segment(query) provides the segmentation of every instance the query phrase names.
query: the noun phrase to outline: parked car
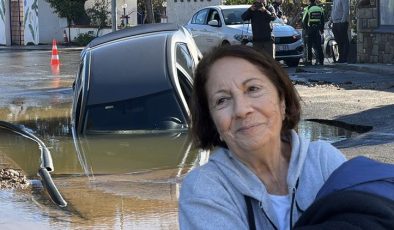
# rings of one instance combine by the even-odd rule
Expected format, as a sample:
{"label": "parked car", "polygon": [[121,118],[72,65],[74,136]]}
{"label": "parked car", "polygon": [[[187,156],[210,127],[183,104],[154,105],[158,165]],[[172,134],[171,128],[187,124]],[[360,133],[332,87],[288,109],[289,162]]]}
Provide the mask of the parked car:
{"label": "parked car", "polygon": [[188,103],[191,93],[194,69],[200,58],[201,54],[190,34],[184,27],[173,24],[151,24],[138,26],[114,32],[95,39],[87,45],[81,53],[81,63],[74,84],[73,104],[71,117],[73,134],[108,133],[152,133],[174,131],[179,132],[188,130],[189,108]]}
{"label": "parked car", "polygon": [[[211,6],[200,9],[190,19],[185,26],[191,33],[197,45],[203,54],[209,51],[214,47],[222,45],[247,43],[252,41],[252,31],[250,21],[243,21],[240,16],[246,11],[249,5],[218,5],[216,6]],[[277,18],[273,23],[273,32],[275,39],[276,60],[283,60],[289,66],[297,66],[300,60],[303,56],[304,48],[303,41],[301,35],[297,30],[290,26],[285,24],[281,19]]]}

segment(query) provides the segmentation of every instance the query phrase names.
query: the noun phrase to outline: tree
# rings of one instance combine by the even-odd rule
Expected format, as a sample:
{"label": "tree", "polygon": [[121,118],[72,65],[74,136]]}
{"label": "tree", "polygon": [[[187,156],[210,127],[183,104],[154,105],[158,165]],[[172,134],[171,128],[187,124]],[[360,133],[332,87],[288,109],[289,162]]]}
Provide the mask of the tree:
{"label": "tree", "polygon": [[94,5],[90,8],[86,10],[86,14],[87,13],[91,20],[91,25],[97,26],[98,27],[96,37],[98,36],[100,30],[108,25],[108,21],[109,21],[108,17],[111,13],[112,12],[108,11],[109,7],[109,1],[107,0],[95,0]]}
{"label": "tree", "polygon": [[68,40],[71,41],[70,38],[70,29],[71,25],[73,22],[77,24],[78,22],[85,23],[88,21],[87,16],[85,12],[84,5],[87,0],[46,0],[54,10],[54,12],[58,14],[59,17],[66,18],[67,20],[67,25],[69,32],[68,34],[69,36]]}
{"label": "tree", "polygon": [[158,21],[156,19],[155,21],[154,12],[159,12],[163,10],[163,5],[162,5],[165,0],[137,0],[137,5],[138,11],[142,13],[144,16],[143,22],[144,21],[147,23],[153,23]]}
{"label": "tree", "polygon": [[152,0],[145,0],[146,13],[146,17],[147,23],[154,23],[154,19],[153,10]]}

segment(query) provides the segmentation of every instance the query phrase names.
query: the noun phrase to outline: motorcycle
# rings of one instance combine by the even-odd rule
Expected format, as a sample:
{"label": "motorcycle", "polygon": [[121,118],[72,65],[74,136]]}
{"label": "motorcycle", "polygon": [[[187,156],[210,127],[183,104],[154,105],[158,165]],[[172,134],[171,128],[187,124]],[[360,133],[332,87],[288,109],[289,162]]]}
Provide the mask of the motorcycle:
{"label": "motorcycle", "polygon": [[336,63],[337,62],[339,57],[338,46],[337,42],[335,40],[334,35],[332,31],[332,23],[329,21],[325,23],[324,30],[322,37],[322,45],[324,56],[328,61],[328,62],[332,62]]}

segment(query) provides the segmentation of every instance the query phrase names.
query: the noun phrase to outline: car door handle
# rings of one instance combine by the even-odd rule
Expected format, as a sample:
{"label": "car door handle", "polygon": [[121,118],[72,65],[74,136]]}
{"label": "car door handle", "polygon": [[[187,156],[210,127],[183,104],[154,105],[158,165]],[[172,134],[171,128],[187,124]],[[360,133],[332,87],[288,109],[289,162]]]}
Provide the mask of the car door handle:
{"label": "car door handle", "polygon": [[204,32],[208,32],[208,30],[206,29],[201,30]]}

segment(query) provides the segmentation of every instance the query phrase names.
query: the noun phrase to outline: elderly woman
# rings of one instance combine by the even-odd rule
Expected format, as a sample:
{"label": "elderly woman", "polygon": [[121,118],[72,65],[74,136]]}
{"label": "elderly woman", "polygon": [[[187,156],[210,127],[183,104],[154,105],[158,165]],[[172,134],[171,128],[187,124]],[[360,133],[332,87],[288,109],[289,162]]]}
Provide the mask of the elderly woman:
{"label": "elderly woman", "polygon": [[204,57],[197,66],[192,99],[192,126],[191,130],[195,146],[213,151],[208,163],[191,171],[183,181],[179,201],[179,221],[181,229],[251,229],[255,226],[259,229],[290,229],[305,209],[310,206],[320,188],[332,172],[345,161],[344,155],[330,144],[322,141],[309,142],[298,135],[294,129],[300,120],[300,99],[287,74],[272,57],[245,46],[223,46]]}

